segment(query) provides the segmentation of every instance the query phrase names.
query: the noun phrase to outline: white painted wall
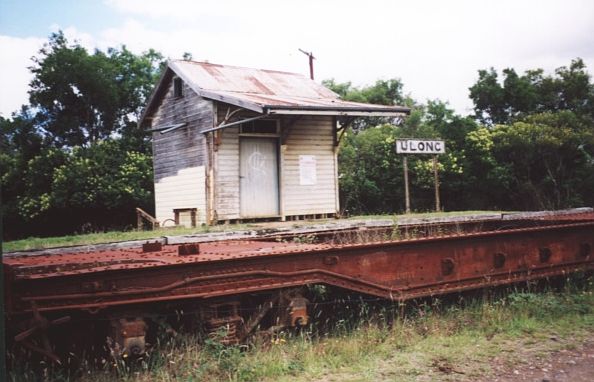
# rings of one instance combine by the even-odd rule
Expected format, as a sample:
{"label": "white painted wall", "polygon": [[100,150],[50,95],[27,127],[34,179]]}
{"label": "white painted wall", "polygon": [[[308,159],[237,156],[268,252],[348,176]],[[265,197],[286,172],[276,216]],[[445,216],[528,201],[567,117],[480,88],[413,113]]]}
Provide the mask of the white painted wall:
{"label": "white painted wall", "polygon": [[240,202],[239,191],[240,187],[239,180],[239,128],[235,127],[230,127],[222,131],[221,143],[215,153],[216,168],[215,173],[215,208],[218,220],[236,219],[240,219]]}
{"label": "white painted wall", "polygon": [[[312,116],[304,117],[292,126],[287,137],[286,146],[282,155],[282,173],[284,206],[283,211],[284,216],[331,213],[336,213],[338,209],[337,202],[338,191],[336,185],[337,168],[334,155],[333,136],[333,118],[328,116]],[[316,163],[316,185],[300,185],[300,168],[299,159],[300,155],[314,156]]]}
{"label": "white painted wall", "polygon": [[163,178],[155,183],[155,198],[156,218],[163,226],[174,226],[173,221],[163,222],[167,219],[174,219],[173,209],[184,208],[197,208],[197,224],[206,223],[206,171],[204,166],[198,166],[180,170],[176,175]]}
{"label": "white painted wall", "polygon": [[[305,116],[292,126],[287,135],[286,144],[281,150],[280,157],[282,186],[281,190],[283,203],[280,207],[280,213],[284,216],[320,214],[329,214],[338,212],[337,165],[335,159],[333,131],[333,118],[329,116]],[[219,220],[238,219],[242,217],[240,213],[239,156],[239,131],[237,127],[223,129],[221,143],[216,154],[216,199],[215,208]],[[300,155],[314,156],[316,163],[316,183],[311,185],[300,185],[300,168],[299,159]]]}

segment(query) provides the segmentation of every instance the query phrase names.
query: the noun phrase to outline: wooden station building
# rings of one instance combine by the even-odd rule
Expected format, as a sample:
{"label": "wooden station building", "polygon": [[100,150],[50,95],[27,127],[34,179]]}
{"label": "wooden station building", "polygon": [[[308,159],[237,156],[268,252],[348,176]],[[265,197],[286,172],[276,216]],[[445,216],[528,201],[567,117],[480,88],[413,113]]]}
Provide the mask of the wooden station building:
{"label": "wooden station building", "polygon": [[156,218],[164,226],[175,224],[192,225],[266,218],[279,220],[333,216],[339,211],[337,151],[340,134],[354,118],[381,116],[396,117],[410,113],[407,107],[364,104],[340,100],[337,94],[301,74],[220,65],[183,60],[170,61],[140,120],[140,126],[152,130]]}

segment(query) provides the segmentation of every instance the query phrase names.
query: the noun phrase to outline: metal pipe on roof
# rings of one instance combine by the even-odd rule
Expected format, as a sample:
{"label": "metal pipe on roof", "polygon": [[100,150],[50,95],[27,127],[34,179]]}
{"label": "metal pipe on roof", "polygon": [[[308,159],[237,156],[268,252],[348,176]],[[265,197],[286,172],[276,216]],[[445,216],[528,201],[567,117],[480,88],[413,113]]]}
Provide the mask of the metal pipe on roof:
{"label": "metal pipe on roof", "polygon": [[146,131],[149,132],[161,132],[161,134],[163,134],[177,129],[183,127],[187,125],[187,121],[183,123],[162,126],[148,130]]}
{"label": "metal pipe on roof", "polygon": [[313,52],[308,52],[299,48],[299,52],[300,51],[306,55],[307,55],[309,59],[310,77],[311,80],[314,80],[314,71],[313,60],[316,58],[313,56]]}
{"label": "metal pipe on roof", "polygon": [[228,127],[237,125],[261,119],[269,116],[265,114],[258,116],[249,118],[237,121],[225,124],[222,124],[216,127],[202,131],[202,133],[207,133],[218,130]]}

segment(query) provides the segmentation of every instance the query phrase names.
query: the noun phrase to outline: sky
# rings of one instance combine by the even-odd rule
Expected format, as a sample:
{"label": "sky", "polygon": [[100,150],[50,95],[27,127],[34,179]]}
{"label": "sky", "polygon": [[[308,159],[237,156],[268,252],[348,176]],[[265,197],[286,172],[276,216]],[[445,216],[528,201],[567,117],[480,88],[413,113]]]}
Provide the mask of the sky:
{"label": "sky", "polygon": [[404,84],[404,91],[420,102],[437,99],[448,102],[459,113],[465,115],[473,112],[467,89],[478,79],[478,70],[493,67],[498,71],[510,67],[522,72],[528,69],[543,68],[547,74],[579,57],[585,61],[590,73],[594,73],[594,0],[496,0],[417,0],[413,1],[351,0],[248,1],[234,0],[37,0],[0,0],[0,115],[8,117],[28,101],[28,84],[32,77],[28,68],[51,32],[63,30],[69,40],[76,41],[90,50],[124,46],[138,54],[152,47],[172,59],[181,58],[184,52],[190,52],[196,61],[296,72],[309,75],[308,58],[297,49],[313,51],[316,81],[333,78],[340,82],[350,81],[357,86],[373,84],[378,79],[400,78]]}

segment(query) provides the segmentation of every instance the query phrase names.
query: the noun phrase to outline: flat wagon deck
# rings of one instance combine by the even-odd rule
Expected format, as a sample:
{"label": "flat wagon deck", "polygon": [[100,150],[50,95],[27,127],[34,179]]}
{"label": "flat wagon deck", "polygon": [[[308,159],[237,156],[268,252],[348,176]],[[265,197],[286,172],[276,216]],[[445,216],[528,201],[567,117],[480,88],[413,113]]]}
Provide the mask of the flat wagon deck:
{"label": "flat wagon deck", "polygon": [[[88,252],[33,254],[4,257],[6,282],[5,289],[9,324],[23,329],[16,331],[15,340],[52,358],[56,358],[47,342],[34,340],[53,325],[67,321],[72,315],[84,314],[108,317],[112,321],[113,335],[124,353],[143,352],[146,329],[145,315],[153,309],[169,309],[177,304],[191,304],[201,308],[200,320],[212,331],[227,327],[226,342],[239,341],[256,328],[266,316],[275,311],[275,326],[304,325],[309,319],[308,302],[302,287],[314,284],[324,284],[392,300],[402,300],[562,275],[594,269],[594,212],[577,214],[551,214],[526,218],[510,218],[494,220],[346,229],[299,234],[272,234],[258,239],[164,245],[159,242],[147,242],[141,247]],[[254,307],[249,315],[242,313],[244,305]]]}

